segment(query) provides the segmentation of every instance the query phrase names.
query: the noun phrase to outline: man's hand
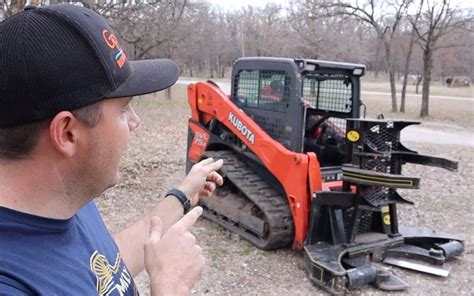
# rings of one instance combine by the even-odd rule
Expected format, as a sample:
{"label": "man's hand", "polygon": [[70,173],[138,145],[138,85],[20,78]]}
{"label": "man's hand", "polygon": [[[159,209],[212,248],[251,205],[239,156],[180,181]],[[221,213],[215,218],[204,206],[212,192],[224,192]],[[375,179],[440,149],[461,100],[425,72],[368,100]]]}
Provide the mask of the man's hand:
{"label": "man's hand", "polygon": [[216,188],[216,184],[220,186],[223,184],[223,178],[216,171],[220,169],[223,165],[223,160],[221,159],[215,161],[211,158],[207,158],[195,164],[190,171],[182,183],[178,188],[190,199],[193,206],[196,205],[200,197],[210,197]]}
{"label": "man's hand", "polygon": [[205,260],[202,254],[202,249],[196,243],[196,239],[189,231],[199,217],[202,213],[202,207],[196,207],[168,229],[168,231],[162,236],[162,228],[161,219],[156,216],[152,217],[150,231],[150,235],[144,246],[145,254],[145,268],[150,277],[151,295],[188,295],[204,268]]}

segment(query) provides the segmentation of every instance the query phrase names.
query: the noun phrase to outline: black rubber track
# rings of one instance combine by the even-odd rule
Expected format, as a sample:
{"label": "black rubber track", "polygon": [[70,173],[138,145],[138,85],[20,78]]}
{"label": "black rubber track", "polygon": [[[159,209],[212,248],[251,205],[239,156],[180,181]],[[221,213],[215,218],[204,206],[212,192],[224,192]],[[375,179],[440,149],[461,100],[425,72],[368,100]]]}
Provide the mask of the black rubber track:
{"label": "black rubber track", "polygon": [[[294,240],[294,223],[287,199],[270,186],[234,153],[230,151],[207,151],[204,156],[224,160],[224,165],[220,172],[225,176],[225,182],[223,186],[218,188],[212,197],[202,199],[200,203],[204,210],[203,216],[208,219],[239,235],[261,249],[267,250],[285,247]],[[250,219],[264,225],[262,232],[258,233],[247,226]],[[247,221],[240,221],[239,217],[243,210],[251,213],[251,217],[247,216]],[[224,212],[230,213],[227,216]],[[253,210],[248,211],[249,207]]]}

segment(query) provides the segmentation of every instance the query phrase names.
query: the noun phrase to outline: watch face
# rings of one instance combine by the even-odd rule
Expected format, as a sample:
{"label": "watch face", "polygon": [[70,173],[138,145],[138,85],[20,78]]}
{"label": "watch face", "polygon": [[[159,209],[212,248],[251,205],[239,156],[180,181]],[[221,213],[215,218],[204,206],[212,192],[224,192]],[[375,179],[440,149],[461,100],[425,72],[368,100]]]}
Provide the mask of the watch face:
{"label": "watch face", "polygon": [[184,213],[187,213],[192,207],[192,205],[189,199],[188,198],[184,204],[183,202]]}

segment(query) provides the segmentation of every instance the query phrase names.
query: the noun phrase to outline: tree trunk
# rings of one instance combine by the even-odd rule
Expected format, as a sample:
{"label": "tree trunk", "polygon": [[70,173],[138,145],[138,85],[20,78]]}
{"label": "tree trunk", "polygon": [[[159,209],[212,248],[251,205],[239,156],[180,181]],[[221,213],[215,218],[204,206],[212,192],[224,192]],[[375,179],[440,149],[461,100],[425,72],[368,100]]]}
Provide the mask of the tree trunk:
{"label": "tree trunk", "polygon": [[[395,79],[395,74],[393,69],[390,69],[389,73],[390,85],[391,90],[392,106],[392,112],[396,112],[398,111],[397,104],[396,92]],[[390,67],[392,67],[391,65]]]}
{"label": "tree trunk", "polygon": [[203,62],[201,62],[203,61],[199,62],[198,67],[198,75],[202,75],[203,71],[203,70],[205,67],[203,66]]}
{"label": "tree trunk", "polygon": [[223,78],[221,73],[222,73],[223,64],[222,60],[222,56],[220,55],[218,55],[217,58],[216,73],[216,77],[219,78]]}
{"label": "tree trunk", "polygon": [[394,71],[391,59],[391,50],[390,45],[388,42],[384,42],[385,48],[386,57],[386,61],[388,69],[390,85],[392,104],[392,108],[391,112],[397,112],[398,108],[397,107],[396,88],[395,83],[395,71]]}
{"label": "tree trunk", "polygon": [[428,45],[423,54],[423,73],[422,96],[422,101],[420,113],[420,117],[425,117],[429,116],[429,97],[431,77],[432,65],[433,62],[432,57],[433,53],[429,46]]}
{"label": "tree trunk", "polygon": [[408,81],[408,76],[410,69],[410,62],[413,51],[414,44],[415,38],[415,34],[412,29],[412,32],[408,46],[408,50],[405,62],[405,64],[403,76],[403,84],[401,94],[401,98],[400,111],[401,113],[405,113],[406,92],[406,89]]}
{"label": "tree trunk", "polygon": [[407,61],[406,63],[404,72],[403,77],[403,82],[402,86],[401,95],[400,112],[402,113],[405,113],[405,109],[406,91],[408,77],[409,67],[409,60],[407,56]]}
{"label": "tree trunk", "polygon": [[380,43],[378,40],[376,49],[375,66],[375,70],[374,77],[377,78],[379,73],[380,67],[380,61],[379,63],[380,57]]}
{"label": "tree trunk", "polygon": [[422,80],[422,77],[424,76],[418,75],[417,74],[416,88],[415,92],[417,93],[415,94],[419,94],[419,86]]}
{"label": "tree trunk", "polygon": [[226,67],[224,63],[221,68],[221,78],[224,78],[225,76]]}
{"label": "tree trunk", "polygon": [[214,78],[214,69],[212,60],[210,60],[209,63],[210,74],[210,78]]}

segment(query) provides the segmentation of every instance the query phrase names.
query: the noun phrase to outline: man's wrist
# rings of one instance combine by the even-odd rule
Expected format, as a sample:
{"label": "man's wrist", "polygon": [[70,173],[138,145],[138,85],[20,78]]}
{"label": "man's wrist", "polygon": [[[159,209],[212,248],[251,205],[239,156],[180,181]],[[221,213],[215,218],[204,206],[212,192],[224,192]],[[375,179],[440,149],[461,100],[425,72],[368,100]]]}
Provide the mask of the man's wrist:
{"label": "man's wrist", "polygon": [[181,185],[176,188],[182,191],[182,192],[186,194],[186,196],[190,199],[192,207],[196,206],[198,204],[199,200],[199,195],[195,193],[193,194],[188,191],[190,191],[185,185],[184,187],[182,183]]}
{"label": "man's wrist", "polygon": [[177,188],[173,188],[167,192],[165,196],[172,196],[178,199],[179,201],[182,205],[184,210],[184,214],[185,214],[191,210],[192,206],[191,200],[188,198],[184,192]]}
{"label": "man's wrist", "polygon": [[190,289],[181,282],[172,281],[161,278],[154,278],[150,277],[150,282],[151,294],[152,296],[175,295],[189,295]]}

